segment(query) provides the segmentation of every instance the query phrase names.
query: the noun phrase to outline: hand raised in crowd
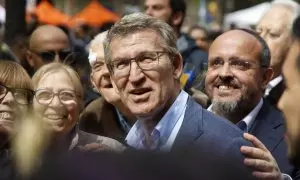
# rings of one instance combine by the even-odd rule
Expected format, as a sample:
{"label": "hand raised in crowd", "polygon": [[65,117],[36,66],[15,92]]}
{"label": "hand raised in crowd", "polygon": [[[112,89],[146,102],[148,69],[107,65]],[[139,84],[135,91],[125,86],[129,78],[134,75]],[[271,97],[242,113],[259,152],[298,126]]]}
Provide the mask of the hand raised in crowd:
{"label": "hand raised in crowd", "polygon": [[244,146],[241,147],[241,151],[246,157],[244,160],[244,164],[254,170],[253,175],[255,177],[259,179],[266,180],[284,180],[284,176],[281,173],[276,161],[269,150],[265,147],[265,145],[254,136],[250,134],[246,133],[244,133],[244,138],[252,143],[254,147]]}

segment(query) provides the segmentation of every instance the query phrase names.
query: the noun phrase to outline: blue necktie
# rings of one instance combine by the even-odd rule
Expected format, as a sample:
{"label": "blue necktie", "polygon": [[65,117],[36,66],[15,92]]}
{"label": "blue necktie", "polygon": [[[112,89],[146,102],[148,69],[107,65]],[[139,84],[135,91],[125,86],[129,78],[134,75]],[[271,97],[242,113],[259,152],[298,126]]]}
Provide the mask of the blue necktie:
{"label": "blue necktie", "polygon": [[237,123],[236,122],[236,126],[240,128],[243,132],[247,132],[247,124],[243,121],[242,120],[240,121]]}

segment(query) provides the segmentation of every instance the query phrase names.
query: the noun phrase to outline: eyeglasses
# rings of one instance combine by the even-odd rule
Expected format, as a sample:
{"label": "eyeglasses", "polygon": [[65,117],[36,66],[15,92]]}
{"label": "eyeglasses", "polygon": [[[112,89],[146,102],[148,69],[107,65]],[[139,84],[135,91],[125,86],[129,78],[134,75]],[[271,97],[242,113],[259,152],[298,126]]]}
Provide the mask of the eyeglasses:
{"label": "eyeglasses", "polygon": [[161,57],[164,53],[168,53],[169,52],[159,51],[157,52],[144,52],[139,54],[139,55],[134,58],[128,59],[122,59],[112,60],[110,64],[109,65],[110,70],[112,71],[113,75],[119,77],[126,76],[129,74],[131,67],[131,62],[134,61],[136,62],[138,67],[142,70],[149,70],[157,68],[157,67],[159,64],[159,57]]}
{"label": "eyeglasses", "polygon": [[73,54],[71,50],[67,50],[53,51],[49,51],[39,52],[31,50],[34,53],[41,57],[46,63],[50,63],[50,62],[54,61],[56,54],[58,54],[59,59],[65,63],[71,64],[74,60]]}
{"label": "eyeglasses", "polygon": [[8,92],[11,92],[16,102],[20,104],[25,105],[30,104],[32,101],[32,99],[34,92],[31,90],[23,88],[12,88],[5,86],[1,84],[0,85],[0,100],[2,101],[5,96],[6,96]]}
{"label": "eyeglasses", "polygon": [[[229,67],[235,70],[245,71],[249,69],[253,69],[259,67],[260,67],[264,68],[268,66],[262,65],[259,66],[259,65],[249,61],[247,61],[240,59],[232,59],[228,61],[229,65]],[[208,67],[214,69],[218,69],[222,67],[223,67],[226,62],[226,61],[222,60],[224,59],[218,58],[214,58],[216,59],[209,60]]]}
{"label": "eyeglasses", "polygon": [[39,104],[46,105],[50,104],[54,97],[57,96],[62,104],[68,105],[73,103],[75,102],[77,97],[75,92],[71,90],[62,90],[56,93],[55,94],[52,90],[46,89],[40,89],[35,91],[35,98]]}

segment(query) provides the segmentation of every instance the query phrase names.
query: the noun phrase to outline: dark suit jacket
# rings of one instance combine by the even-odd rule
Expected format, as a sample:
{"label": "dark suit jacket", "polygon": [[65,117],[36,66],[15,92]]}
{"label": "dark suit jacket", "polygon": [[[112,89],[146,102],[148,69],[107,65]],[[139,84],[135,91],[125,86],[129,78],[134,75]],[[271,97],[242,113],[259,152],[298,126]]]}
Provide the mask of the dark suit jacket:
{"label": "dark suit jacket", "polygon": [[205,170],[208,172],[213,169],[213,173],[217,175],[224,174],[224,171],[227,171],[226,177],[222,179],[243,179],[252,178],[251,174],[249,175],[250,170],[246,168],[243,163],[244,157],[240,151],[240,147],[243,145],[251,146],[242,136],[242,131],[234,125],[218,116],[215,115],[203,108],[190,97],[189,96],[183,122],[172,148],[172,152],[176,152],[180,151],[185,152],[187,150],[199,151],[199,162],[200,164],[205,162],[209,164],[214,161],[212,169],[209,167]]}
{"label": "dark suit jacket", "polygon": [[294,179],[300,179],[300,171],[291,165],[288,160],[287,153],[287,145],[284,138],[285,129],[284,120],[282,114],[278,110],[273,107],[266,101],[264,101],[263,105],[256,118],[249,132],[258,138],[268,149],[276,160],[282,172],[290,175]]}
{"label": "dark suit jacket", "polygon": [[283,80],[272,89],[269,94],[265,99],[272,105],[275,107],[277,107],[277,104],[280,98],[283,93],[285,88],[284,82]]}
{"label": "dark suit jacket", "polygon": [[113,105],[105,101],[103,97],[99,97],[88,105],[81,114],[79,124],[79,129],[80,129],[86,132],[95,134],[112,138],[117,140],[121,142],[123,142],[127,134],[121,127],[120,122],[119,124],[118,116],[115,109]]}

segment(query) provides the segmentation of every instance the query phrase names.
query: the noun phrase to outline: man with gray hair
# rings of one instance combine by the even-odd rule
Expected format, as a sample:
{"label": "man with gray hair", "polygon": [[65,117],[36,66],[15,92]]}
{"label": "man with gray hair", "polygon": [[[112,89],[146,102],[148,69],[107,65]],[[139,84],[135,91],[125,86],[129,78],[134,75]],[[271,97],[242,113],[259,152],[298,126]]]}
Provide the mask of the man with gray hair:
{"label": "man with gray hair", "polygon": [[103,43],[107,35],[107,31],[100,33],[91,41],[89,48],[89,62],[92,70],[90,76],[91,82],[93,85],[102,96],[89,103],[88,105],[81,114],[80,121],[80,128],[85,131],[90,133],[94,133],[100,135],[105,136],[119,140],[120,142],[124,142],[126,136],[135,120],[135,118],[128,109],[121,101],[120,97],[113,88],[108,70],[105,64],[104,59],[104,50]]}
{"label": "man with gray hair", "polygon": [[250,145],[242,136],[242,132],[236,127],[225,120],[208,112],[198,104],[184,91],[180,89],[180,76],[182,72],[183,60],[176,47],[176,36],[172,27],[162,21],[147,15],[138,13],[125,16],[111,28],[108,34],[104,45],[105,55],[105,60],[109,70],[113,86],[117,91],[120,96],[122,101],[137,118],[137,121],[130,130],[126,138],[126,143],[131,147],[136,149],[165,151],[200,150],[207,153],[206,158],[217,158],[220,163],[228,163],[229,167],[234,167],[235,178],[227,177],[224,179],[245,179],[252,178],[251,172],[243,163],[244,157],[240,151],[242,145]]}
{"label": "man with gray hair", "polygon": [[207,72],[205,86],[212,103],[208,110],[225,118],[247,133],[243,136],[252,143],[255,147],[242,147],[241,152],[247,157],[244,162],[248,166],[254,169],[254,176],[260,179],[275,179],[279,180],[292,178],[296,179],[300,178],[299,170],[289,164],[287,156],[287,145],[284,139],[285,128],[284,124],[284,120],[280,112],[269,104],[268,101],[263,100],[263,90],[271,78],[273,73],[272,68],[269,67],[270,63],[270,51],[265,41],[257,34],[251,30],[241,29],[237,29],[225,33],[219,36],[212,44],[209,50],[208,70]]}
{"label": "man with gray hair", "polygon": [[291,31],[292,24],[294,20],[300,13],[300,8],[298,3],[292,0],[274,0],[270,8],[266,13],[261,19],[256,28],[256,31],[264,38],[268,45],[270,49],[271,53],[271,66],[274,72],[272,79],[268,84],[266,88],[264,96],[272,105],[276,106],[279,99],[283,92],[285,87],[282,76],[282,65],[285,60],[293,39]]}

